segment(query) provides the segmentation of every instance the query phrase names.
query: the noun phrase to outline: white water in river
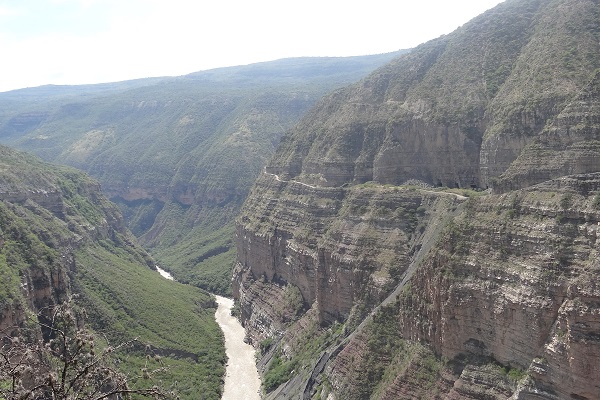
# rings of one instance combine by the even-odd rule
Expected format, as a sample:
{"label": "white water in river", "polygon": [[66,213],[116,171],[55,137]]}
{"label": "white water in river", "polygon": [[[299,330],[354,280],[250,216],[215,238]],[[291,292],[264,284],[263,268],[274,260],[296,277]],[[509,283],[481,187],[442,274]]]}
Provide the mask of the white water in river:
{"label": "white water in river", "polygon": [[225,385],[222,400],[259,400],[261,382],[256,368],[255,359],[255,351],[252,346],[244,342],[245,331],[237,319],[231,315],[231,309],[234,303],[232,299],[216,296],[218,307],[216,314],[216,321],[224,332],[226,352],[228,359],[228,363],[226,368]]}
{"label": "white water in river", "polygon": [[161,276],[169,280],[174,280],[171,274],[168,272],[162,269],[157,265],[157,267],[156,265],[157,270]]}
{"label": "white water in river", "polygon": [[[233,300],[220,296],[216,296],[218,306],[215,317],[225,336],[225,344],[228,361],[226,369],[224,389],[222,400],[260,400],[260,390],[261,382],[255,364],[255,351],[252,346],[244,342],[245,331],[237,319],[231,315],[231,310],[234,304]],[[167,272],[156,266],[158,272],[166,279],[173,280],[173,277]]]}

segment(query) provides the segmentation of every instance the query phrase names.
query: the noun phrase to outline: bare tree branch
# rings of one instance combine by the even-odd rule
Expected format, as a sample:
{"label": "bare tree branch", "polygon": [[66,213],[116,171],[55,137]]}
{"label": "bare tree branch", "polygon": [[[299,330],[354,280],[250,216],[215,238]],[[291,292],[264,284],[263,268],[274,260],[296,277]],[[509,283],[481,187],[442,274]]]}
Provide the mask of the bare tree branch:
{"label": "bare tree branch", "polygon": [[[83,327],[84,311],[75,308],[71,298],[64,303],[53,308],[49,318],[44,318],[41,312],[33,322],[42,330],[35,333],[27,328],[13,327],[3,330],[0,335],[0,398],[7,400],[23,400],[40,398],[58,400],[100,400],[135,394],[154,399],[169,399],[176,398],[175,394],[166,391],[155,384],[153,377],[154,373],[166,371],[160,358],[148,356],[140,375],[133,378],[128,377],[114,366],[115,353],[139,343],[137,338],[112,347],[107,339],[107,346],[101,351],[96,350],[95,337]],[[144,388],[132,388],[127,384],[131,381],[138,382],[148,381]],[[151,358],[159,362],[159,368],[151,369],[149,363]],[[42,340],[41,331],[45,332],[46,342]],[[21,338],[33,338],[26,340]]]}

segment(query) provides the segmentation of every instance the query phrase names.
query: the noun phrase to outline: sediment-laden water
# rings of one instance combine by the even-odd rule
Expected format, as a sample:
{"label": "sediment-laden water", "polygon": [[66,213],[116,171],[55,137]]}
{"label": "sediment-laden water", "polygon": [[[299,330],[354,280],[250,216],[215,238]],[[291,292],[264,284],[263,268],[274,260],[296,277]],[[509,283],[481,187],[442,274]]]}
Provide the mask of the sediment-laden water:
{"label": "sediment-laden water", "polygon": [[[226,352],[228,359],[226,370],[224,390],[222,400],[260,400],[260,390],[261,382],[256,368],[255,359],[255,351],[253,347],[244,342],[245,331],[238,320],[230,314],[234,303],[233,300],[220,296],[216,296],[218,307],[215,315],[216,321],[224,332]],[[173,280],[173,277],[166,271],[157,266],[157,271],[166,279]]]}
{"label": "sediment-laden water", "polygon": [[238,320],[230,314],[233,306],[233,300],[216,295],[218,306],[216,314],[216,321],[224,332],[225,340],[226,353],[228,357],[228,363],[226,368],[225,385],[222,400],[259,400],[261,382],[256,368],[255,359],[255,351],[253,347],[244,342],[245,331]]}

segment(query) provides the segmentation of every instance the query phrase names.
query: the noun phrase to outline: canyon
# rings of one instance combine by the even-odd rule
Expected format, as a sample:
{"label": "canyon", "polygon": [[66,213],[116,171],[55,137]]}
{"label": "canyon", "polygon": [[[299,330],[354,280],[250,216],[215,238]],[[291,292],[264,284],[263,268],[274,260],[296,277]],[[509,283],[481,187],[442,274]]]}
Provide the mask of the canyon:
{"label": "canyon", "polygon": [[[82,168],[102,184],[70,168],[54,166],[0,146],[0,277],[0,329],[25,324],[26,316],[57,304],[79,292],[98,332],[115,334],[110,339],[127,340],[134,334],[153,344],[149,347],[174,365],[172,383],[184,398],[234,396],[258,393],[258,383],[232,391],[230,376],[225,376],[227,334],[218,329],[213,316],[232,322],[224,303],[192,285],[233,296],[245,333],[236,332],[254,347],[265,399],[344,400],[416,398],[438,399],[591,400],[600,398],[600,259],[597,251],[600,222],[600,8],[598,0],[507,0],[452,32],[404,52],[363,58],[283,60],[122,86],[99,87],[81,97],[64,88],[59,96],[50,88],[14,93],[1,100],[8,105],[0,114],[0,139],[48,159]],[[164,281],[156,272],[157,262],[182,283]],[[39,104],[29,105],[28,96],[41,96]],[[100,191],[119,204],[120,212]]]}
{"label": "canyon", "polygon": [[236,223],[237,264],[234,270],[233,293],[250,340],[261,351],[259,363],[268,399],[385,399],[408,398],[455,399],[599,399],[600,303],[597,237],[600,204],[598,130],[599,7],[595,0],[508,0],[447,35],[418,46],[354,84],[326,95],[286,134],[247,198]]}
{"label": "canyon", "polygon": [[[31,349],[35,349],[37,339],[47,338],[44,325],[53,321],[53,313],[57,306],[69,301],[76,304],[78,312],[85,316],[77,319],[78,326],[86,328],[86,340],[93,336],[99,347],[116,346],[119,366],[132,375],[144,363],[151,372],[157,361],[170,366],[169,373],[152,377],[161,380],[166,391],[177,385],[178,397],[192,399],[201,391],[210,399],[219,399],[226,358],[222,334],[213,318],[217,307],[211,296],[197,288],[166,281],[155,271],[155,262],[127,229],[118,208],[103,195],[98,182],[74,168],[48,164],[33,156],[0,145],[0,326],[1,354],[6,354],[7,340],[15,336],[24,343],[31,342]],[[10,360],[3,357],[0,362],[0,398],[16,398],[16,394],[10,391],[11,371],[6,368]],[[40,366],[29,365],[33,372],[45,376],[55,365],[49,362]],[[42,353],[43,360],[52,360],[51,353]],[[153,352],[150,360],[144,349]]]}
{"label": "canyon", "polygon": [[[231,299],[216,295],[216,301],[218,305],[215,315],[215,319],[224,334],[227,362],[224,380],[223,394],[220,400],[256,400],[260,399],[261,387],[261,382],[255,364],[255,349],[250,345],[245,342],[246,338],[246,333],[239,321],[232,313],[234,301]],[[157,266],[157,271],[164,278],[172,281],[175,279],[168,272]]]}
{"label": "canyon", "polygon": [[217,296],[217,302],[219,306],[216,313],[216,319],[221,328],[224,332],[225,338],[225,343],[228,359],[222,400],[259,400],[261,391],[261,382],[255,364],[255,349],[250,345],[245,342],[245,331],[237,319],[231,313],[234,303],[232,299],[225,298],[221,296]]}
{"label": "canyon", "polygon": [[24,89],[0,94],[0,142],[35,154],[50,162],[70,165],[88,173],[100,182],[104,193],[119,206],[127,226],[158,262],[175,275],[176,279],[227,296],[230,292],[230,276],[235,257],[233,221],[253,182],[274,151],[282,135],[326,92],[354,82],[395,57],[401,51],[394,53],[352,57],[301,57],[198,72],[179,77],[147,79],[119,83],[70,87],[55,86]]}

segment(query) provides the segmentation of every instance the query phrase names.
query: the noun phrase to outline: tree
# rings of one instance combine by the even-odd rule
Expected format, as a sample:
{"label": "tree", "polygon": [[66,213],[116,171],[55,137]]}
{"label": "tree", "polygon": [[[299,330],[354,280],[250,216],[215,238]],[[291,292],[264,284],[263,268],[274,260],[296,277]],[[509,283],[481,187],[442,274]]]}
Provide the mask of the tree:
{"label": "tree", "polygon": [[[85,310],[78,308],[71,298],[62,304],[54,307],[47,317],[42,312],[29,320],[30,324],[23,327],[14,327],[0,332],[0,399],[7,400],[45,399],[60,400],[72,400],[79,399],[92,400],[111,399],[115,400],[127,398],[134,394],[153,399],[167,399],[176,398],[175,394],[164,390],[154,383],[153,374],[164,370],[159,358],[151,354],[151,348],[147,346],[146,364],[137,377],[131,377],[119,371],[116,353],[138,343],[137,339],[112,347],[107,339],[98,349],[96,336],[84,327]],[[159,368],[150,369],[149,364],[156,362]]]}

